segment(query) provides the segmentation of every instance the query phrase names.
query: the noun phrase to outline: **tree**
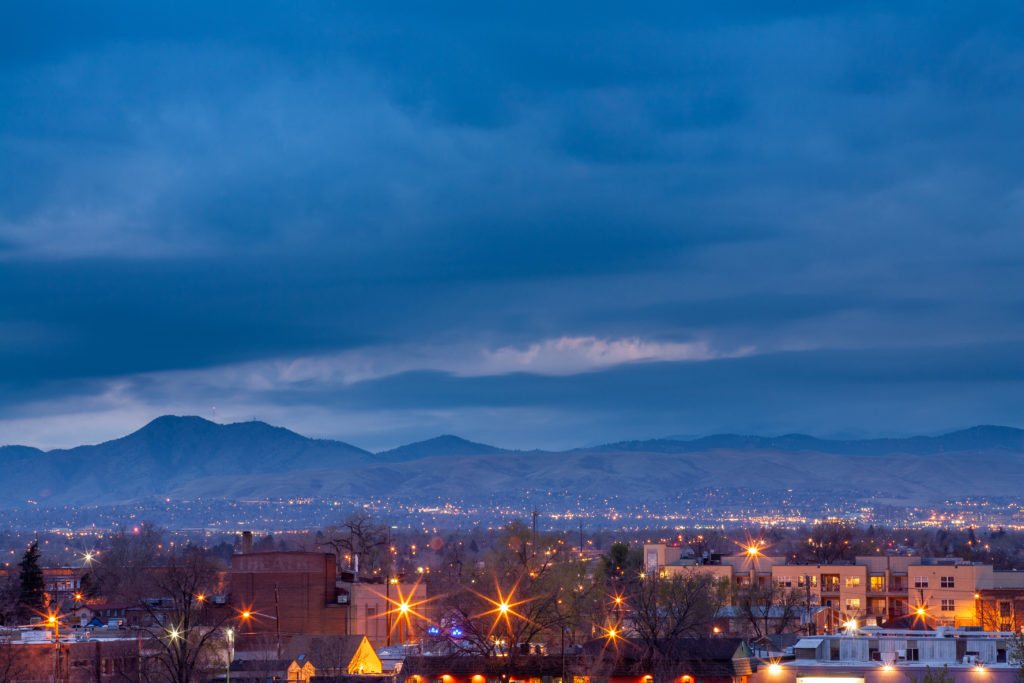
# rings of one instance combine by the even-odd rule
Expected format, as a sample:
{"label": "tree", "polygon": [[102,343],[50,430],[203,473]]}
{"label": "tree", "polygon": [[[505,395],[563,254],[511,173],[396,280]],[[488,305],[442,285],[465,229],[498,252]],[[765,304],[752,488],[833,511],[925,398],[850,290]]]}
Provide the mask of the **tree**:
{"label": "tree", "polygon": [[645,658],[653,660],[670,655],[665,650],[666,646],[682,638],[704,638],[711,632],[717,612],[724,602],[721,586],[715,578],[706,573],[695,571],[664,578],[653,576],[643,580],[631,597],[633,630],[645,649]]}
{"label": "tree", "polygon": [[600,558],[595,573],[595,580],[602,580],[610,585],[617,583],[630,583],[638,578],[643,566],[643,548],[631,548],[628,543],[616,542],[611,545],[608,552]]}
{"label": "tree", "polygon": [[140,592],[146,585],[146,578],[157,564],[157,554],[163,539],[164,531],[149,522],[144,522],[130,530],[123,527],[111,534],[108,545],[93,563],[88,578],[83,578],[83,583],[93,587],[93,591],[106,597],[135,603],[143,596]]}
{"label": "tree", "polygon": [[197,548],[191,547],[171,554],[163,566],[147,574],[148,578],[138,603],[149,619],[140,629],[149,635],[156,652],[150,661],[151,678],[172,683],[188,683],[209,672],[218,660],[223,639],[220,628],[233,614],[229,611],[221,611],[219,618],[211,616],[209,596],[219,591],[217,566]]}
{"label": "tree", "polygon": [[588,603],[594,600],[593,584],[586,579],[585,567],[579,562],[562,557],[560,539],[553,535],[534,535],[528,526],[517,519],[506,526],[482,566],[468,563],[459,583],[451,587],[441,605],[446,621],[461,631],[463,647],[473,654],[492,658],[507,652],[509,665],[533,643],[548,641],[561,644],[566,633],[575,634],[573,625],[578,622]]}
{"label": "tree", "polygon": [[15,645],[6,637],[0,641],[0,683],[12,683],[28,679],[41,678],[42,676],[33,675],[33,664],[38,664],[27,655],[27,648]]}
{"label": "tree", "polygon": [[852,545],[854,538],[855,526],[841,521],[827,521],[815,525],[811,530],[806,551],[808,558],[818,564],[833,564],[846,559],[851,559],[854,555],[855,549]]}
{"label": "tree", "polygon": [[24,554],[19,564],[20,576],[20,583],[18,601],[21,620],[30,619],[33,614],[41,615],[46,606],[45,582],[43,572],[39,562],[40,556],[37,539],[29,547]]}
{"label": "tree", "polygon": [[1006,640],[1007,658],[1007,663],[1015,668],[1014,683],[1024,683],[1024,634],[1017,630],[1014,635]]}
{"label": "tree", "polygon": [[377,521],[366,511],[355,511],[338,524],[330,526],[326,531],[327,540],[324,544],[333,548],[337,557],[339,570],[346,568],[355,568],[355,556],[359,557],[359,568],[364,573],[387,571],[390,567],[391,554],[387,541],[388,537],[386,525]]}
{"label": "tree", "polygon": [[954,683],[954,677],[945,664],[940,668],[934,668],[926,666],[925,672],[919,680],[916,676],[908,675],[908,679],[910,683]]}
{"label": "tree", "polygon": [[801,612],[805,605],[805,597],[799,590],[783,587],[771,581],[763,585],[752,584],[732,587],[732,603],[734,608],[745,621],[753,637],[757,638],[765,635],[785,633],[799,624]]}
{"label": "tree", "polygon": [[19,624],[20,608],[19,602],[20,592],[20,578],[12,571],[0,585],[0,624],[10,626]]}

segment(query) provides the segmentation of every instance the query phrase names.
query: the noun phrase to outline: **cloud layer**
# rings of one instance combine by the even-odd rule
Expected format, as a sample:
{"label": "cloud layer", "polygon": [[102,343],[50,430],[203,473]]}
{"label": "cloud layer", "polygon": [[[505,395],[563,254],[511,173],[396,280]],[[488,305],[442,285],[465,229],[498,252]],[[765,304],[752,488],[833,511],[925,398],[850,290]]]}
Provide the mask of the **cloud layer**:
{"label": "cloud layer", "polygon": [[638,4],[397,5],[386,7],[254,4],[240,10],[182,2],[168,9],[104,1],[18,6],[0,34],[0,225],[0,441],[61,445],[112,437],[164,411],[263,417],[315,434],[384,446],[449,430],[528,447],[717,429],[866,434],[940,430],[977,422],[1014,422],[1021,385],[1009,352],[1024,340],[1024,137],[1018,121],[1024,102],[1024,14],[1016,3],[993,3],[980,8],[874,3],[839,9],[732,2],[701,9]]}

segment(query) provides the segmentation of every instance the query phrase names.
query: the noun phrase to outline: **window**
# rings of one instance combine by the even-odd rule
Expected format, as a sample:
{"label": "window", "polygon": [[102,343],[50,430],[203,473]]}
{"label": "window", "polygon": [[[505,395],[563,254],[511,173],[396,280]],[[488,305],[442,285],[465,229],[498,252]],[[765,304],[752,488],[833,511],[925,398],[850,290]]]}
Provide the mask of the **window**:
{"label": "window", "polygon": [[928,576],[914,576],[914,588],[928,588]]}
{"label": "window", "polygon": [[955,576],[941,576],[940,579],[940,588],[955,588]]}
{"label": "window", "polygon": [[822,590],[828,592],[839,592],[839,575],[823,574],[821,580]]}
{"label": "window", "polygon": [[906,651],[906,661],[919,661],[919,649],[916,647],[911,648],[909,646]]}
{"label": "window", "polygon": [[999,613],[999,617],[1002,619],[1007,619],[1011,616],[1012,610],[1010,601],[999,601],[998,605]]}
{"label": "window", "polygon": [[955,600],[951,599],[942,599],[940,606],[941,611],[955,611]]}
{"label": "window", "polygon": [[856,587],[860,587],[860,577],[853,577],[849,576],[845,578],[845,585],[847,588]]}
{"label": "window", "polygon": [[817,586],[817,575],[802,575],[798,577],[798,587],[804,587],[808,586],[815,587]]}
{"label": "window", "polygon": [[854,598],[850,598],[846,600],[846,611],[858,611],[861,606],[860,599]]}
{"label": "window", "polygon": [[870,579],[870,591],[880,592],[885,590],[885,576],[871,576]]}
{"label": "window", "polygon": [[777,578],[777,582],[779,586],[788,588],[792,586],[792,581],[791,577],[787,576],[781,576]]}

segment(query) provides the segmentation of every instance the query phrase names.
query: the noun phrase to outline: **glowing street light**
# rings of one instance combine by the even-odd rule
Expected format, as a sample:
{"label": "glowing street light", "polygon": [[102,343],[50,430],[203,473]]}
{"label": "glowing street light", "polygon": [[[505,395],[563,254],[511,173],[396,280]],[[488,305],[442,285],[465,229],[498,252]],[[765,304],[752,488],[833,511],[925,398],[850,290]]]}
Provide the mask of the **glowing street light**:
{"label": "glowing street light", "polygon": [[844,627],[850,632],[857,630],[857,621],[854,619],[845,622]]}
{"label": "glowing street light", "polygon": [[397,627],[399,631],[399,637],[404,643],[403,630],[406,635],[412,632],[413,617],[429,623],[430,619],[420,611],[421,607],[441,596],[436,596],[422,600],[414,600],[413,598],[419,585],[419,579],[413,586],[411,591],[407,594],[403,593],[402,585],[398,582],[396,577],[393,583],[397,592],[397,598],[392,598],[390,587],[386,594],[373,591],[377,596],[384,599],[392,608],[377,616],[387,618],[389,643],[392,634]]}

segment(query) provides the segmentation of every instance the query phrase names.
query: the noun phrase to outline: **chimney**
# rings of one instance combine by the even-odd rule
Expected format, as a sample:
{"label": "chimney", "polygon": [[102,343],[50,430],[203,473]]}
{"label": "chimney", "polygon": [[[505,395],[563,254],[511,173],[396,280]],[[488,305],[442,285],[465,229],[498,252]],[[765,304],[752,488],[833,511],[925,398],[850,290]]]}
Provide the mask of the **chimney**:
{"label": "chimney", "polygon": [[243,531],[242,535],[241,552],[243,554],[247,554],[252,553],[253,543],[253,536],[251,531]]}

